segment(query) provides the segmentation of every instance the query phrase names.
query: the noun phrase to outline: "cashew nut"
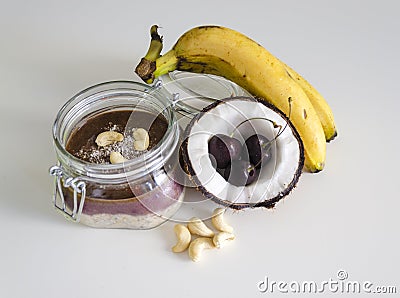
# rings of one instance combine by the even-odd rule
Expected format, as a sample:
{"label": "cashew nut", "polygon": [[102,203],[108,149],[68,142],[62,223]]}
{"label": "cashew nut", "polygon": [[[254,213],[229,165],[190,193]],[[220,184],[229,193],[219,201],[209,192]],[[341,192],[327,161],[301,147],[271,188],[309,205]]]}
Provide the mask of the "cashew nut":
{"label": "cashew nut", "polygon": [[180,224],[176,224],[174,227],[174,231],[177,237],[178,241],[175,246],[172,247],[172,251],[176,253],[182,252],[186,250],[189,246],[191,239],[191,235],[188,229],[185,225]]}
{"label": "cashew nut", "polygon": [[208,228],[202,220],[196,217],[194,217],[188,222],[187,226],[190,232],[193,234],[204,237],[212,237],[214,236],[214,232],[209,228]]}
{"label": "cashew nut", "polygon": [[220,248],[224,246],[226,242],[227,242],[231,241],[235,239],[235,236],[231,233],[225,232],[221,232],[217,234],[213,237],[213,242],[215,246],[215,247]]}
{"label": "cashew nut", "polygon": [[133,137],[135,141],[134,141],[133,145],[135,150],[142,151],[146,150],[149,146],[149,136],[148,132],[145,129],[141,128],[137,128],[133,133]]}
{"label": "cashew nut", "polygon": [[189,257],[195,262],[199,261],[202,253],[204,249],[209,249],[214,248],[214,246],[213,241],[209,238],[201,237],[192,241],[189,246]]}
{"label": "cashew nut", "polygon": [[213,213],[212,216],[212,220],[211,218],[212,223],[216,229],[222,232],[224,232],[233,233],[233,229],[231,226],[224,222],[223,213],[224,215],[225,209],[223,208],[216,208]]}
{"label": "cashew nut", "polygon": [[124,137],[121,133],[114,131],[107,131],[100,133],[97,137],[95,141],[96,143],[99,147],[103,147],[109,145],[114,144],[114,143],[123,141]]}
{"label": "cashew nut", "polygon": [[115,164],[122,163],[127,161],[127,159],[123,157],[121,153],[114,151],[113,150],[110,154],[110,160],[111,164]]}

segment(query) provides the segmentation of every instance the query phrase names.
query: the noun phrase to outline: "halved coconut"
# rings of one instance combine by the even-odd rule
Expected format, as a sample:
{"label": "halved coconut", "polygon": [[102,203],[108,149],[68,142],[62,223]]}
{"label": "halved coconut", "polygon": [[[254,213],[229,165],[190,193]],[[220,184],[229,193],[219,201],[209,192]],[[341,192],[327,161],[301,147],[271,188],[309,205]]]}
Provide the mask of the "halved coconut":
{"label": "halved coconut", "polygon": [[[182,147],[182,155],[185,166],[190,178],[198,189],[202,192],[204,196],[222,205],[235,209],[261,207],[272,208],[281,199],[290,193],[295,186],[301,174],[304,163],[304,148],[298,133],[287,117],[277,108],[263,100],[246,97],[234,97],[215,102],[205,108],[191,120],[185,131]],[[247,138],[255,133],[260,134],[272,140],[272,160],[262,167],[257,180],[246,186],[235,186],[226,181],[213,165],[208,152],[208,141],[214,135],[219,134],[232,135],[244,144]]]}

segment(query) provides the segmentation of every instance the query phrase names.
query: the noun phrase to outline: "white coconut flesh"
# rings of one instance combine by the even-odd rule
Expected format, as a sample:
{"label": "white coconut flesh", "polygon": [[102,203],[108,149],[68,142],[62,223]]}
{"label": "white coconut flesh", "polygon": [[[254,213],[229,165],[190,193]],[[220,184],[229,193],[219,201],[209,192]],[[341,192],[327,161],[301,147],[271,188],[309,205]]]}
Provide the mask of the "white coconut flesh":
{"label": "white coconut flesh", "polygon": [[[293,181],[301,170],[302,164],[301,160],[303,155],[301,142],[291,125],[287,126],[287,121],[278,113],[261,103],[254,100],[232,99],[218,104],[195,119],[187,132],[187,155],[190,160],[190,166],[195,176],[194,181],[203,188],[203,190],[218,199],[236,204],[255,204],[288,194],[287,188],[294,186]],[[263,167],[257,180],[246,186],[236,186],[226,181],[214,168],[208,154],[208,141],[213,135],[220,134],[231,135],[234,128],[247,119],[262,118],[268,119],[280,125],[281,129],[285,128],[272,144],[272,159]],[[274,128],[270,121],[258,119],[253,119],[239,126],[233,136],[243,144],[248,137],[255,133],[261,134],[271,140],[275,138],[280,128]]]}

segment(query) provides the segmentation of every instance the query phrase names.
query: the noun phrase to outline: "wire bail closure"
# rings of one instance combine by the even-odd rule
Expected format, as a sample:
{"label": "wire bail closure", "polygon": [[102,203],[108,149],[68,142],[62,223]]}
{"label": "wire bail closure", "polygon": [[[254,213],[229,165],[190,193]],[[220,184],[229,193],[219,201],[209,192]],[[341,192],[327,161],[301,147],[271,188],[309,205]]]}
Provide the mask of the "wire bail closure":
{"label": "wire bail closure", "polygon": [[[66,218],[71,220],[75,222],[79,222],[82,212],[86,195],[86,183],[79,178],[81,177],[74,177],[76,178],[66,176],[62,168],[62,167],[56,165],[50,168],[49,173],[50,175],[55,177],[55,187],[53,195],[53,203],[55,208],[63,214]],[[73,192],[73,208],[70,212],[67,207],[62,189],[63,186],[66,188],[72,188]],[[78,194],[80,194],[80,202],[78,207]],[[61,183],[61,180],[63,180],[63,185]],[[60,200],[56,200],[59,196]],[[60,201],[60,204],[57,202]]]}

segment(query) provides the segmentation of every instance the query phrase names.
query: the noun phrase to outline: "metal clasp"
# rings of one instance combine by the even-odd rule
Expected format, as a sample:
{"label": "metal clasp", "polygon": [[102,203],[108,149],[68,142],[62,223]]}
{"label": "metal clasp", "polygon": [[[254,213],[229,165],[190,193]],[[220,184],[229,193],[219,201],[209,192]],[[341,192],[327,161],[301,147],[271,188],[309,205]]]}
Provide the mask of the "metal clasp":
{"label": "metal clasp", "polygon": [[[55,187],[53,195],[53,203],[56,209],[68,218],[76,222],[80,222],[80,217],[82,212],[86,195],[86,185],[84,181],[80,180],[80,177],[74,177],[76,178],[66,176],[61,166],[54,166],[50,168],[49,173],[50,175],[55,177]],[[67,188],[71,187],[73,191],[73,207],[72,211],[69,211],[66,205],[64,195],[62,189],[62,180],[64,181],[63,186]],[[78,194],[82,195],[81,196],[79,206],[78,205]],[[59,196],[60,200],[56,200]],[[57,202],[60,201],[60,204]]]}
{"label": "metal clasp", "polygon": [[149,88],[145,88],[144,91],[150,93],[150,92],[160,90],[163,86],[163,82],[161,78],[157,78]]}

